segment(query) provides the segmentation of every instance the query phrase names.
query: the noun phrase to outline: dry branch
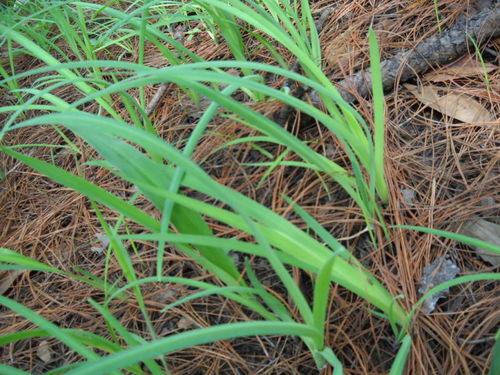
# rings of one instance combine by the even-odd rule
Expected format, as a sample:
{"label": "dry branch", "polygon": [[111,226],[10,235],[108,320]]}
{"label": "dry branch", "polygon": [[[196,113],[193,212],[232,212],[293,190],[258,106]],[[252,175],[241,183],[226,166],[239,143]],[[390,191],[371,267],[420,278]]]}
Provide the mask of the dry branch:
{"label": "dry branch", "polygon": [[[472,38],[479,45],[483,44],[490,39],[500,35],[500,1],[495,1],[493,6],[485,9],[468,18],[462,17],[450,28],[421,42],[414,49],[400,51],[393,58],[386,60],[381,63],[384,90],[389,93],[394,87],[395,83],[405,82],[422,74],[431,68],[452,62],[467,53]],[[371,72],[367,70],[356,73],[336,84],[342,96],[349,102],[353,102],[357,99],[353,92],[362,97],[367,97],[371,91]],[[315,104],[319,103],[319,98],[313,94],[312,99]]]}

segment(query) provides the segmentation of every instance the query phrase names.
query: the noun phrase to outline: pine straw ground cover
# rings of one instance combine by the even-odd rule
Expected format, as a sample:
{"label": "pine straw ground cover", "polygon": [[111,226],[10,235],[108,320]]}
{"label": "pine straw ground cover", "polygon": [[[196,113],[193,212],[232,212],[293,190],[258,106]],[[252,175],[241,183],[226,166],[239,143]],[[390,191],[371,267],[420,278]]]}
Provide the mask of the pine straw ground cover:
{"label": "pine straw ground cover", "polygon": [[[320,179],[314,171],[277,164],[274,168],[256,163],[268,161],[267,154],[290,161],[295,160],[278,145],[240,143],[221,148],[227,142],[257,133],[229,119],[215,118],[192,158],[218,181],[266,205],[301,228],[307,228],[282,196],[286,195],[299,204],[358,257],[393,295],[404,295],[400,302],[408,309],[419,299],[418,286],[424,267],[446,253],[465,274],[495,271],[469,247],[433,235],[393,229],[390,243],[378,232],[379,247],[371,246],[360,209],[338,185]],[[459,224],[475,215],[489,219],[500,218],[498,124],[463,123],[427,108],[403,87],[386,96],[386,173],[390,194],[383,214],[388,225],[415,225],[456,231]],[[17,162],[2,156],[1,167],[7,174],[0,186],[0,245],[62,269],[78,267],[102,278],[106,271],[102,227],[86,197],[59,185]],[[417,314],[412,331],[413,344],[407,374],[486,374],[491,361],[494,338],[500,321],[498,283],[478,282],[455,287],[431,315]],[[438,30],[433,1],[340,1],[324,25],[321,36],[326,69],[339,79],[369,65],[367,31],[371,23],[378,34],[382,57],[391,55],[395,49],[407,48]],[[236,339],[187,349],[168,356],[170,370],[176,374],[297,374],[318,373],[314,360],[299,338],[280,336]],[[341,361],[347,374],[374,374],[387,373],[399,348],[388,322],[371,313],[371,304],[333,283],[327,323],[327,341]],[[101,294],[87,285],[61,276],[40,272],[19,272],[3,293],[63,327],[78,328],[105,335],[106,322],[86,300]],[[161,314],[160,309],[191,292],[182,285],[167,289],[161,284],[149,284],[142,288],[146,307],[155,314],[153,324],[159,336],[190,329],[247,319],[249,312],[236,303],[215,295],[190,301]],[[30,155],[53,162],[128,200],[135,192],[134,188],[101,168],[81,165],[97,156],[81,139],[68,134],[81,153],[76,164],[74,155],[63,148],[38,147],[29,149]],[[38,374],[81,358],[54,339],[24,340],[3,348],[0,362]],[[182,91],[171,84],[151,117],[162,138],[175,145],[187,139],[201,112]],[[492,114],[500,113],[499,70],[489,72],[489,87],[481,75],[454,78],[438,83],[444,88],[475,97]],[[308,143],[311,148],[342,165],[349,165],[335,135],[297,114],[286,125],[289,130]],[[207,60],[232,58],[225,43],[216,44],[206,32],[182,36],[184,45]],[[171,247],[166,251],[165,274],[212,281],[210,274]],[[148,330],[134,299],[113,302],[109,308],[127,329],[146,338]],[[9,133],[6,144],[55,144],[60,134],[46,127],[37,127]],[[138,278],[154,275],[157,247],[143,242],[133,258]],[[471,7],[464,1],[438,2],[443,28]],[[28,321],[5,309],[0,318],[0,333],[5,334],[32,327]],[[254,269],[264,286],[284,292],[268,263],[255,258]],[[292,275],[306,295],[312,295],[310,276],[295,269]],[[18,73],[42,65],[30,56],[18,56],[15,64]],[[258,111],[271,117],[281,106],[276,101],[251,104]],[[155,49],[145,50],[145,65],[163,67],[164,61]],[[241,236],[240,232],[213,221],[212,226],[221,237]],[[372,118],[372,103],[361,98],[355,107],[367,119]],[[266,50],[249,45],[255,59],[271,63],[273,59]],[[59,97],[71,102],[77,93],[64,89],[55,91]],[[111,279],[120,272],[118,263],[111,261],[107,272]],[[140,208],[158,216],[151,202],[138,202]],[[317,1],[312,10],[318,12],[331,2]],[[2,92],[2,107],[15,99]],[[152,99],[157,87],[147,87],[145,96]],[[274,87],[279,88],[284,80],[268,77]],[[117,214],[103,209],[105,219],[112,220]],[[487,48],[499,52],[498,42],[491,41]],[[484,54],[488,63],[499,64],[492,55]],[[241,265],[243,258],[235,254],[235,260]],[[418,83],[427,84],[425,75]]]}

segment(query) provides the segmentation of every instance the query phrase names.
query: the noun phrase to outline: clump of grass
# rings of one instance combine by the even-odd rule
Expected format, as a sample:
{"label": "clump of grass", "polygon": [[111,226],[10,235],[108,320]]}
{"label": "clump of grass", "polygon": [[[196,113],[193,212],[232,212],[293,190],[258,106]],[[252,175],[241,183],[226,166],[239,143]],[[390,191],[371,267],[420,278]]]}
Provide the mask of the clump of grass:
{"label": "clump of grass", "polygon": [[[352,291],[378,308],[391,323],[402,345],[391,373],[401,373],[411,346],[409,327],[414,311],[406,312],[389,292],[321,225],[292,201],[288,202],[314,235],[310,235],[263,205],[215,181],[191,157],[208,126],[221,111],[243,124],[256,129],[267,142],[278,144],[302,159],[298,167],[309,168],[341,185],[361,209],[369,229],[381,218],[380,202],[387,201],[388,191],[384,175],[384,107],[377,42],[373,31],[369,33],[373,81],[375,130],[373,135],[361,116],[343,100],[320,68],[321,50],[308,2],[240,1],[199,0],[196,14],[177,12],[187,6],[176,2],[146,1],[129,5],[121,1],[117,7],[84,2],[67,3],[36,1],[20,5],[16,10],[4,7],[8,15],[0,28],[10,58],[9,69],[3,68],[1,85],[18,96],[20,103],[0,110],[10,115],[0,133],[0,141],[6,133],[25,127],[54,126],[72,149],[76,147],[63,130],[69,130],[99,153],[100,159],[87,163],[105,169],[136,187],[138,192],[129,200],[123,199],[94,184],[55,165],[18,152],[19,147],[2,145],[0,150],[60,184],[80,192],[89,199],[110,243],[105,256],[116,258],[122,274],[118,284],[110,285],[106,275],[102,278],[63,271],[6,249],[0,249],[0,261],[3,269],[24,269],[57,274],[88,284],[104,293],[103,301],[88,301],[106,321],[110,338],[90,332],[61,328],[12,299],[0,297],[1,304],[34,323],[38,328],[0,337],[0,344],[5,345],[22,339],[48,336],[56,338],[80,355],[85,360],[57,369],[58,373],[79,374],[116,373],[123,368],[135,374],[149,373],[162,375],[169,367],[164,356],[178,350],[216,341],[255,335],[298,335],[310,350],[319,369],[331,364],[336,374],[342,373],[342,366],[334,351],[326,345],[325,329],[330,283],[335,282]],[[193,299],[217,294],[238,303],[259,315],[262,320],[221,325],[158,338],[150,319],[141,288],[148,283],[176,283],[196,288],[200,291],[164,307],[165,311]],[[145,112],[145,86],[169,82],[187,91],[194,100],[204,96],[212,102],[199,120],[182,150],[164,141]],[[282,127],[232,97],[237,90],[243,90],[256,100],[277,99],[311,116],[335,134],[342,143],[351,163],[352,170],[342,167],[320,154]],[[200,19],[220,33],[231,48],[235,61],[204,61],[163,30],[172,23]],[[244,29],[263,34],[270,52],[278,44],[290,51],[301,65],[305,75],[294,73],[280,67],[248,61],[244,43]],[[216,277],[222,285],[163,275],[166,245],[173,246]],[[248,261],[242,269],[235,262],[229,251],[266,259],[279,279],[292,303],[292,309],[285,305],[259,281]],[[313,88],[323,100],[326,112],[265,84],[260,75],[264,72],[279,75]],[[109,306],[112,301],[126,298],[132,294],[148,326],[149,337],[140,337],[130,332],[117,320]],[[139,241],[149,241],[157,245],[156,276],[145,278],[138,277],[125,242],[133,246]],[[312,303],[308,301],[290,274],[290,265],[315,274]],[[169,63],[160,69],[143,66],[146,44],[155,46]],[[17,54],[28,54],[44,63],[43,67],[25,72],[17,72],[13,61]],[[218,237],[209,224],[210,219],[246,235],[247,240]],[[137,63],[99,58],[113,50],[134,52],[135,40],[138,44]],[[161,215],[159,220],[134,204],[139,195],[149,200]],[[60,87],[71,87],[82,95],[70,103],[54,93]],[[103,206],[120,215],[114,222],[108,221],[100,211]],[[27,76],[35,80],[32,87],[24,88],[22,82]],[[213,203],[189,195],[186,191],[195,191]],[[98,113],[86,113],[91,104],[98,104]],[[124,114],[116,110],[116,96],[125,109]],[[45,111],[44,115],[27,116],[30,111]],[[227,73],[226,69],[238,69],[242,76]],[[24,373],[3,365],[2,371]],[[464,281],[497,277],[489,274]],[[97,354],[96,349],[106,352],[104,356]]]}

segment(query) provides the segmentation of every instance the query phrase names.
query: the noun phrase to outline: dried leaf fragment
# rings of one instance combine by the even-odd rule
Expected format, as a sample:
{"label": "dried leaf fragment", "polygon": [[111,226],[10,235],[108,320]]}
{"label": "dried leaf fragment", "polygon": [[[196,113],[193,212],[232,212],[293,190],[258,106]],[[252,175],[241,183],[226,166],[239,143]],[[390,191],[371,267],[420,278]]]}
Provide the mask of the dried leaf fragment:
{"label": "dried leaf fragment", "polygon": [[95,235],[98,242],[96,245],[91,247],[91,251],[98,254],[102,254],[104,251],[109,245],[110,241],[109,237],[105,234],[103,233],[99,233]]}
{"label": "dried leaf fragment", "polygon": [[[472,237],[500,246],[500,225],[487,221],[478,217],[474,217],[463,225],[459,233]],[[481,259],[495,267],[500,267],[500,256],[482,248],[474,248]]]}
{"label": "dried leaf fragment", "polygon": [[432,72],[425,75],[425,79],[429,81],[436,82],[442,82],[465,77],[484,75],[485,73],[487,74],[499,68],[494,65],[489,63],[485,63],[484,66],[479,62],[475,59],[471,58],[467,58],[459,61],[449,66],[444,68],[437,71]]}
{"label": "dried leaf fragment", "polygon": [[[425,267],[422,276],[419,289],[418,290],[421,295],[423,295],[434,287],[444,282],[454,279],[460,271],[459,267],[451,260],[445,256],[441,256]],[[424,302],[421,310],[426,314],[430,314],[435,310],[438,300],[446,296],[449,291],[449,288],[428,297]]]}
{"label": "dried leaf fragment", "polygon": [[403,85],[420,101],[426,105],[440,112],[445,115],[467,123],[486,122],[494,121],[493,117],[488,110],[481,105],[478,101],[465,94],[458,94],[451,91],[444,95],[440,95],[438,87],[430,85],[419,87],[408,84]]}
{"label": "dried leaf fragment", "polygon": [[191,318],[187,317],[181,317],[177,323],[177,327],[178,329],[185,330],[193,327],[197,325],[196,324]]}
{"label": "dried leaf fragment", "polygon": [[10,271],[0,272],[0,295],[2,295],[11,287],[13,283],[17,278],[23,271],[17,270],[14,270]]}
{"label": "dried leaf fragment", "polygon": [[175,298],[177,294],[177,290],[176,290],[172,288],[165,288],[158,292],[153,295],[152,299],[156,302],[163,304],[174,299]]}
{"label": "dried leaf fragment", "polygon": [[412,205],[414,202],[416,195],[415,191],[413,189],[405,188],[401,188],[400,190],[402,194],[403,200],[407,205]]}
{"label": "dried leaf fragment", "polygon": [[52,359],[52,355],[53,353],[47,340],[42,340],[39,345],[38,344],[37,353],[36,351],[38,358],[39,358],[45,363],[49,363]]}

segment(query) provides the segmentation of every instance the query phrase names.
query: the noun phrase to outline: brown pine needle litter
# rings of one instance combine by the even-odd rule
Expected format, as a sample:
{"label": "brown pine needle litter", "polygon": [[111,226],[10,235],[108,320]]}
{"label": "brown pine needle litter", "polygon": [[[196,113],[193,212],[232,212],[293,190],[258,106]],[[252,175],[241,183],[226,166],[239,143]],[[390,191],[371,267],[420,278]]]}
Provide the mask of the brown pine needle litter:
{"label": "brown pine needle litter", "polygon": [[[493,121],[464,123],[431,107],[401,86],[386,96],[386,118],[385,171],[390,195],[383,212],[387,225],[415,225],[457,232],[464,222],[475,216],[494,222],[500,221],[500,69],[488,71],[488,86],[482,74],[461,76],[433,84],[443,90],[471,97],[493,116]],[[361,210],[338,184],[323,180],[312,170],[279,165],[272,168],[257,163],[268,161],[267,152],[277,159],[286,149],[278,144],[259,144],[262,150],[247,142],[219,148],[239,137],[259,135],[256,131],[235,122],[232,117],[218,116],[211,122],[192,159],[220,183],[234,189],[268,207],[301,228],[308,229],[285,200],[284,194],[301,206],[348,249],[395,296],[402,295],[401,304],[409,310],[419,298],[418,285],[425,267],[438,257],[448,255],[465,274],[496,271],[470,247],[434,235],[405,230],[391,230],[390,242],[379,227],[375,231],[379,245],[375,248],[369,238]],[[108,263],[100,247],[103,241],[101,225],[90,202],[77,192],[56,183],[2,153],[0,167],[7,175],[0,183],[0,245],[67,271],[79,268],[102,278],[107,273],[111,283],[120,275],[120,265],[113,259]],[[500,297],[498,283],[485,281],[453,287],[431,315],[417,314],[411,331],[413,343],[406,374],[488,374],[494,341],[500,322]],[[404,1],[323,0],[312,2],[313,15],[335,4],[319,35],[329,76],[340,80],[369,65],[367,31],[371,25],[377,33],[382,57],[390,57],[399,49],[410,48],[427,36],[438,34],[434,1]],[[285,336],[262,336],[223,341],[182,350],[167,356],[170,371],[174,374],[332,374],[332,368],[317,369],[314,359],[300,338]],[[370,313],[374,306],[338,285],[332,284],[328,309],[326,345],[334,349],[347,374],[387,374],[399,348],[389,322]],[[107,328],[103,318],[86,300],[101,298],[100,291],[64,276],[25,270],[14,279],[4,294],[59,325],[104,334]],[[210,296],[190,301],[161,313],[162,307],[192,292],[188,287],[148,284],[142,288],[146,306],[154,315],[153,326],[160,337],[195,328],[255,319],[257,314],[221,296]],[[125,199],[131,199],[137,188],[99,167],[84,164],[97,155],[81,138],[68,134],[81,153],[76,156],[65,149],[46,147],[61,135],[50,127],[36,127],[8,133],[4,144],[41,144],[24,152],[78,174]],[[150,117],[162,138],[180,148],[186,141],[207,104],[194,104],[187,94],[174,85],[168,85]],[[41,337],[1,347],[0,363],[38,374],[83,359],[59,341]],[[310,121],[298,112],[284,126],[308,144],[310,148],[344,167],[350,163],[337,138],[321,125]],[[170,246],[165,253],[164,274],[217,283],[210,273]],[[182,36],[183,45],[207,60],[231,59],[231,52],[222,42],[216,43],[206,31]],[[150,333],[132,293],[131,298],[110,304],[113,315],[131,332],[148,339]],[[138,278],[153,276],[158,250],[150,241],[137,242],[137,249],[129,249]],[[293,311],[294,305],[268,263],[257,258],[251,260],[259,280]],[[473,3],[452,0],[439,1],[440,28],[451,25],[461,15],[472,10]],[[0,335],[35,327],[6,308],[0,313]],[[247,94],[238,98],[269,118],[282,107],[277,101],[250,103]],[[311,275],[295,268],[292,274],[306,296],[312,298]],[[244,234],[215,220],[209,223],[221,238],[244,238]],[[164,67],[165,62],[154,47],[146,45],[144,61],[147,66]],[[31,56],[19,55],[15,61],[17,73],[43,65]],[[256,61],[272,63],[273,58],[267,49],[253,48],[254,39],[249,39],[248,49]],[[356,108],[365,119],[373,118],[371,99],[358,98]],[[70,103],[82,95],[68,87],[54,91]],[[159,213],[149,201],[139,199],[137,205],[158,219]],[[0,100],[2,106],[12,105],[14,98],[2,90]],[[151,86],[144,93],[149,104],[159,86]],[[268,77],[270,86],[280,89],[285,80]],[[498,38],[485,44],[491,51],[500,51]],[[102,215],[108,220],[116,219],[117,213],[102,208]],[[424,74],[412,83],[420,86],[429,84]],[[483,52],[488,64],[499,64],[489,52]],[[23,88],[35,83],[30,76],[22,81]],[[284,161],[300,161],[291,153],[284,156]],[[95,104],[79,109],[95,113]],[[280,50],[291,65],[294,58]],[[243,257],[235,255],[238,264],[243,265]],[[473,47],[467,54],[475,58]],[[1,122],[8,117],[0,113]]]}

